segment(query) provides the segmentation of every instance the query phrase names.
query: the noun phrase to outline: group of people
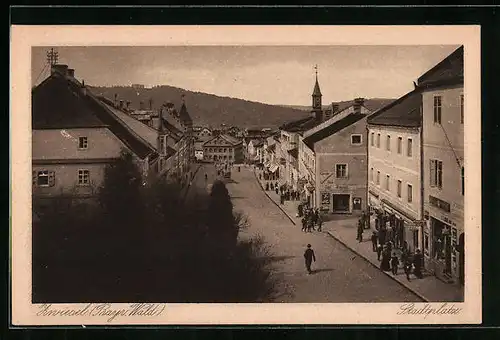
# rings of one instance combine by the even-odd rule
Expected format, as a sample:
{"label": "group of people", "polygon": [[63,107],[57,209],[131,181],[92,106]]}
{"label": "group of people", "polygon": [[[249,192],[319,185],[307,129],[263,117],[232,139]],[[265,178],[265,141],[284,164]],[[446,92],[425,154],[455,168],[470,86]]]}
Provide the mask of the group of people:
{"label": "group of people", "polygon": [[[418,278],[422,278],[423,258],[420,249],[416,249],[413,255],[411,251],[408,242],[404,240],[402,224],[397,224],[397,220],[392,216],[378,212],[375,221],[375,229],[372,234],[371,239],[373,251],[377,253],[377,258],[380,262],[380,269],[384,271],[391,271],[393,275],[397,275],[399,267],[401,264],[409,282],[411,272]],[[358,222],[358,227],[357,240],[362,243],[362,234],[364,225],[362,217]]]}
{"label": "group of people", "polygon": [[323,219],[320,212],[318,208],[314,209],[309,209],[311,208],[306,207],[303,212],[303,215],[301,220],[302,224],[302,228],[301,230],[305,232],[309,232],[316,231],[316,225],[317,227],[317,231],[322,231]]}

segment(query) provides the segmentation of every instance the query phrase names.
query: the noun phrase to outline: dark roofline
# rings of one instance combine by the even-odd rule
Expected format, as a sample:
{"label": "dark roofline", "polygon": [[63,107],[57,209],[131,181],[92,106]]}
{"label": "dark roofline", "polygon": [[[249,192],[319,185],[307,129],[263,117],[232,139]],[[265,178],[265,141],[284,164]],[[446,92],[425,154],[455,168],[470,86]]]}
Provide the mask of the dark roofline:
{"label": "dark roofline", "polygon": [[313,144],[324,139],[359,121],[368,116],[365,114],[357,114],[353,113],[328,126],[327,126],[304,138],[303,141],[309,148],[313,149]]}
{"label": "dark roofline", "polygon": [[[371,121],[376,118],[389,109],[400,103],[405,100],[412,95],[416,93],[421,93],[421,88],[418,87],[413,90],[407,93],[401,97],[377,110],[375,112],[368,116],[367,121],[367,123],[372,124]],[[374,123],[376,125],[380,125],[375,123]],[[380,124],[383,125],[385,124]]]}
{"label": "dark roofline", "polygon": [[463,55],[464,51],[464,46],[462,45],[449,55],[445,58],[418,78],[418,83],[422,82],[420,81],[425,81],[425,79],[423,79],[430,75],[429,74],[433,72],[439,68],[451,59],[456,57],[461,54]]}

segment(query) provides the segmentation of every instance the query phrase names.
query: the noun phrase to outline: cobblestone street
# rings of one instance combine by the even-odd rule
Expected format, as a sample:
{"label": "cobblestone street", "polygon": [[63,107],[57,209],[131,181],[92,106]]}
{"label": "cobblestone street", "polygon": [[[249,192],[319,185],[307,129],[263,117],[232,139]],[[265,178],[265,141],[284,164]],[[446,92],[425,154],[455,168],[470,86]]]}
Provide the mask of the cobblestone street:
{"label": "cobblestone street", "polygon": [[[273,253],[274,263],[274,277],[279,283],[278,289],[279,293],[274,302],[387,302],[422,301],[419,297],[388,277],[370,264],[324,232],[303,233],[298,226],[294,225],[291,221],[262,190],[250,167],[241,166],[241,173],[234,169],[232,173],[232,181],[227,186],[231,194],[235,210],[244,211],[248,217],[250,224],[249,228],[240,232],[240,237],[252,237],[258,235],[262,235]],[[317,261],[312,265],[313,275],[306,275],[303,253],[309,242],[316,253]]]}

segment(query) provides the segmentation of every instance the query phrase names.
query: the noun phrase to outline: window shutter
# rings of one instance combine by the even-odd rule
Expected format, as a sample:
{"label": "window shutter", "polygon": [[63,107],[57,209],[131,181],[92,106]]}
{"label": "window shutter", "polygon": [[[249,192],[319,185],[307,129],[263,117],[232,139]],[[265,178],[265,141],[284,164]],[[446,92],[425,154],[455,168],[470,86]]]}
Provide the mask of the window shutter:
{"label": "window shutter", "polygon": [[49,186],[51,187],[55,185],[55,172],[53,171],[49,171],[49,180],[48,178]]}
{"label": "window shutter", "polygon": [[35,187],[37,186],[37,171],[32,171],[32,186]]}
{"label": "window shutter", "polygon": [[436,172],[434,160],[430,160],[430,184],[431,186],[435,186],[436,184]]}

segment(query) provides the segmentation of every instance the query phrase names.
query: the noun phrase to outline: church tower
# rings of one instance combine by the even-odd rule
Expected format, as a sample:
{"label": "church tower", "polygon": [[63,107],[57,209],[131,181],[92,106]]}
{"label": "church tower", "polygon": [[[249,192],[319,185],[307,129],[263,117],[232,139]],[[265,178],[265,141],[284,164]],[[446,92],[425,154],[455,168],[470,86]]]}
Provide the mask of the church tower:
{"label": "church tower", "polygon": [[312,95],[312,109],[311,113],[317,120],[321,121],[322,119],[323,114],[322,105],[322,96],[319,85],[318,80],[318,71],[317,64],[315,67],[316,79],[313,92]]}

